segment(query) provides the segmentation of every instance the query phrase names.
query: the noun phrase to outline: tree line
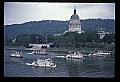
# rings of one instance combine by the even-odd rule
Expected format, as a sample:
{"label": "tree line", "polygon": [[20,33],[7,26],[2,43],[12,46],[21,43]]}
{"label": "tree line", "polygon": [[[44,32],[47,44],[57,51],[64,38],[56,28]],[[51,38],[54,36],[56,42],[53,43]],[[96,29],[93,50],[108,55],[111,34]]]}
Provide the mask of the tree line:
{"label": "tree line", "polygon": [[76,48],[83,47],[103,47],[103,45],[98,45],[101,43],[108,44],[115,43],[115,34],[113,33],[106,35],[105,36],[103,39],[100,39],[100,35],[99,35],[97,30],[86,30],[88,31],[84,31],[84,33],[79,34],[76,32],[68,32],[64,34],[60,35],[53,36],[55,35],[49,34],[44,35],[33,33],[35,34],[24,34],[17,36],[14,40],[14,42],[11,38],[5,37],[5,41],[3,42],[7,45],[20,46],[25,46],[25,47],[29,45],[29,43],[35,44],[50,43],[54,43],[50,46],[53,47],[72,47]]}

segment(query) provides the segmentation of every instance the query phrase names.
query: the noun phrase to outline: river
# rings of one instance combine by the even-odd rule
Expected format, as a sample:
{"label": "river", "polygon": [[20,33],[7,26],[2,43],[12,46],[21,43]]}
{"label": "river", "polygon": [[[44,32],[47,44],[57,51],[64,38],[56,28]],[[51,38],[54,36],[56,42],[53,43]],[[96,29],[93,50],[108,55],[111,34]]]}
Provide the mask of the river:
{"label": "river", "polygon": [[[63,56],[67,55],[66,53],[50,52],[48,52],[48,55],[40,55],[26,54],[32,52],[30,51],[22,51],[23,55],[23,58],[13,58],[9,56],[11,52],[12,53],[16,51],[17,50],[4,50],[4,77],[83,77],[102,78],[114,78],[115,76],[115,57],[110,57],[112,56],[106,57],[85,57],[85,59],[73,59],[59,58],[55,56]],[[56,63],[57,67],[55,68],[43,67],[39,67],[29,66],[25,64],[27,63],[31,63],[37,59],[38,58],[42,58],[42,59],[50,57],[52,56],[53,60]]]}

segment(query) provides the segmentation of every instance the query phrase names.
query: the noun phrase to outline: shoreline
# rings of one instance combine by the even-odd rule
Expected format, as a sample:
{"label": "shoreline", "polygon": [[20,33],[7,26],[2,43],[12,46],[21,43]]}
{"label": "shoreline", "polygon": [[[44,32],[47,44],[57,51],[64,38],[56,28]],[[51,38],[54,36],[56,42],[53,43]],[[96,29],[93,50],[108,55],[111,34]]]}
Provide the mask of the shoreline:
{"label": "shoreline", "polygon": [[[70,51],[74,52],[78,52],[76,51],[83,53],[83,54],[87,54],[96,50],[100,50],[98,51],[102,50],[103,51],[107,51],[107,50],[100,48],[87,48],[83,47],[79,48],[73,48],[63,47],[65,48],[61,47],[59,48],[46,48],[46,51],[50,52],[54,52],[67,53]],[[11,46],[3,48],[6,50],[17,50],[30,51],[34,51],[29,49],[31,48],[27,48],[18,46],[12,47],[14,46],[10,47]],[[115,54],[115,50],[111,50],[111,52],[110,50],[111,54]]]}

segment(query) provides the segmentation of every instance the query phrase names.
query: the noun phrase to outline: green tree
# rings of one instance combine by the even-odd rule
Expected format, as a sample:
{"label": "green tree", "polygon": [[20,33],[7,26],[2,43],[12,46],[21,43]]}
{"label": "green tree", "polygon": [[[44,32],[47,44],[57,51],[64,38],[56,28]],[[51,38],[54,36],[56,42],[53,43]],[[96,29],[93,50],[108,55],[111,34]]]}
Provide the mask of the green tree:
{"label": "green tree", "polygon": [[47,42],[49,43],[53,43],[54,41],[54,36],[52,35],[48,35],[47,38]]}
{"label": "green tree", "polygon": [[64,42],[65,39],[63,35],[59,35],[61,36],[55,36],[54,39],[54,43],[59,46],[61,46]]}
{"label": "green tree", "polygon": [[91,42],[92,43],[96,38],[97,34],[97,30],[88,30],[84,32],[86,38],[86,42]]}
{"label": "green tree", "polygon": [[7,44],[12,43],[12,39],[8,37],[5,37],[5,44]]}
{"label": "green tree", "polygon": [[30,42],[30,36],[28,35],[23,35],[25,34],[18,36],[16,40],[19,44],[20,42],[20,45],[27,46]]}
{"label": "green tree", "polygon": [[113,42],[114,44],[115,40],[115,35],[113,34],[107,34],[109,35],[105,35],[102,41],[102,42],[111,43]]}

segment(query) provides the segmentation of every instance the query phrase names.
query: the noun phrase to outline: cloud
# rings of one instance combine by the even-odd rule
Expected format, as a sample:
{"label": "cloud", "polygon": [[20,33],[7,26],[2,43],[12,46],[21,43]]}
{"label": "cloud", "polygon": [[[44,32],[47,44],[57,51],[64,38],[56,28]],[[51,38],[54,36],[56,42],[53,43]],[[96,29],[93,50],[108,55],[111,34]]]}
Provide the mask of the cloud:
{"label": "cloud", "polygon": [[[78,13],[80,13],[81,18],[89,18],[87,17],[92,18],[90,17],[97,18],[110,18],[115,19],[115,15],[114,17],[115,13],[115,10],[114,12],[115,8],[115,5],[114,4],[110,4],[106,3],[107,4],[100,3],[102,4],[98,3],[100,4],[96,3],[98,4],[87,4],[89,5],[86,4],[87,7],[85,9],[85,7],[78,9]],[[90,6],[91,5],[93,6]]]}
{"label": "cloud", "polygon": [[77,12],[78,16],[79,14],[80,19],[93,18],[111,18],[115,19],[115,4],[113,3],[48,3],[50,2],[46,3],[42,3],[38,2],[33,3],[27,2],[5,2],[4,5],[4,20],[5,18],[4,22],[6,22],[3,24],[6,24],[21,23],[31,21],[49,20],[69,20],[74,11],[74,6],[76,6]]}

